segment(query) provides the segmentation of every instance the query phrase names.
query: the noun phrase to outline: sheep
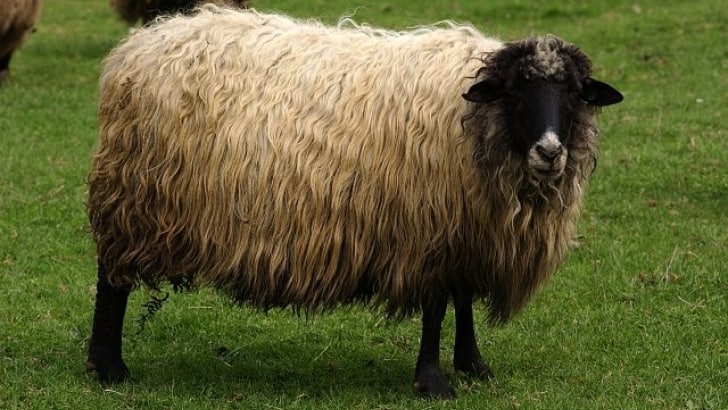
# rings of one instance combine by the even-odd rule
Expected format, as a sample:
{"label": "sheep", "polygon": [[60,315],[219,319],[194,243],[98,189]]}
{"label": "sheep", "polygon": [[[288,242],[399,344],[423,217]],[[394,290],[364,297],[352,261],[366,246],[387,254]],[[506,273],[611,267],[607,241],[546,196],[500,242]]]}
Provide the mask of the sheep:
{"label": "sheep", "polygon": [[471,25],[449,22],[400,32],[360,25],[344,19],[336,27],[277,15],[204,6],[193,16],[176,16],[132,34],[106,57],[100,80],[98,146],[92,159],[87,207],[98,259],[97,292],[87,365],[104,384],[124,381],[130,375],[121,353],[123,320],[130,291],[142,286],[157,290],[166,283],[187,288],[211,285],[239,303],[262,309],[287,306],[307,314],[354,303],[383,307],[393,320],[422,313],[421,343],[415,369],[414,391],[427,397],[454,398],[455,392],[442,373],[439,356],[442,321],[451,300],[456,311],[454,369],[485,380],[492,376],[476,345],[472,302],[483,301],[493,325],[508,322],[556,269],[573,240],[583,194],[596,162],[596,115],[602,107],[619,102],[623,97],[615,88],[591,77],[589,58],[575,46],[552,35],[505,43],[486,37]]}
{"label": "sheep", "polygon": [[220,5],[236,6],[242,8],[248,8],[249,0],[109,0],[111,7],[118,13],[120,17],[130,25],[135,24],[139,19],[144,24],[148,24],[156,18],[160,16],[178,13],[183,13],[192,11],[196,5],[203,3],[214,3]]}
{"label": "sheep", "polygon": [[3,5],[0,9],[0,85],[9,77],[9,64],[14,51],[20,47],[27,35],[33,29],[40,12],[41,4],[41,0],[3,0]]}

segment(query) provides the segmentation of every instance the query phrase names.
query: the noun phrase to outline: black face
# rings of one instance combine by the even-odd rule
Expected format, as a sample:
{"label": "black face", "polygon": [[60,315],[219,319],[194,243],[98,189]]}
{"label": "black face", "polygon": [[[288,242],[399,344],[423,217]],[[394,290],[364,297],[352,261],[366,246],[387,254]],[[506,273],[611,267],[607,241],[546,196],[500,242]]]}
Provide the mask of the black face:
{"label": "black face", "polygon": [[576,106],[585,104],[579,97],[569,91],[567,84],[543,81],[522,80],[517,84],[512,85],[510,90],[507,90],[502,99],[505,114],[513,128],[513,142],[516,149],[525,154],[546,133],[550,131],[556,135],[563,144],[568,144],[568,125],[574,115]]}
{"label": "black face", "polygon": [[561,176],[565,167],[570,145],[570,127],[579,111],[589,106],[604,106],[616,103],[622,100],[621,94],[611,86],[590,77],[580,80],[573,77],[563,81],[549,80],[538,78],[534,79],[514,73],[521,70],[512,70],[509,79],[489,78],[473,85],[463,97],[469,101],[482,104],[496,102],[500,104],[510,127],[514,148],[526,157],[531,173],[539,179],[552,180]]}

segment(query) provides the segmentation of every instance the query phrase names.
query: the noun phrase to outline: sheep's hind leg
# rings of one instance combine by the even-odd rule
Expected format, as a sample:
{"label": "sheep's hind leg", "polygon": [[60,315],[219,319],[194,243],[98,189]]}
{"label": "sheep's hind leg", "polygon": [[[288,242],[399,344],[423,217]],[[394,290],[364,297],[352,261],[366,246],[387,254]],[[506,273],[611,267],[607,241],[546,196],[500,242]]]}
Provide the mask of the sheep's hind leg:
{"label": "sheep's hind leg", "polygon": [[440,351],[440,341],[442,321],[445,315],[447,304],[447,298],[439,298],[434,301],[423,306],[422,330],[420,350],[416,365],[414,389],[423,396],[443,398],[455,398],[455,390],[446,382],[441,370],[439,357]]}
{"label": "sheep's hind leg", "polygon": [[121,346],[123,322],[128,298],[130,291],[129,287],[114,287],[108,281],[105,269],[100,261],[99,263],[97,289],[94,318],[86,368],[90,371],[96,371],[100,381],[105,384],[122,382],[129,377],[129,371],[122,358]]}
{"label": "sheep's hind leg", "polygon": [[472,377],[484,380],[490,379],[493,375],[491,371],[482,358],[478,348],[474,330],[472,303],[472,297],[466,297],[461,295],[455,297],[456,331],[454,353],[454,364],[455,370],[463,372]]}

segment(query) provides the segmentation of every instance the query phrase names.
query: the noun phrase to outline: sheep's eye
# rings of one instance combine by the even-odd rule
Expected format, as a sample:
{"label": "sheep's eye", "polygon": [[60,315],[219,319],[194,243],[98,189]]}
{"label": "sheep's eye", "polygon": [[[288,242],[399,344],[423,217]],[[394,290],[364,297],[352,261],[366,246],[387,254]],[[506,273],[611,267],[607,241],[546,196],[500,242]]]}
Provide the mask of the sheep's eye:
{"label": "sheep's eye", "polygon": [[522,90],[524,89],[524,84],[525,80],[518,80],[516,81],[511,81],[506,84],[505,90],[504,90],[507,95],[512,96],[517,96],[522,94]]}

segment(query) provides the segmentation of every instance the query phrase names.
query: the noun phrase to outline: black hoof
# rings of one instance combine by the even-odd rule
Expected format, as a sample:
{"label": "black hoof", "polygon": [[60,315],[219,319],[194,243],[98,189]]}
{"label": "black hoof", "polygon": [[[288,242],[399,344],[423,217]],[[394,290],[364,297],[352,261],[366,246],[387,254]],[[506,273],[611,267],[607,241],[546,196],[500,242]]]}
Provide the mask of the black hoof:
{"label": "black hoof", "polygon": [[444,379],[440,371],[434,372],[424,372],[416,377],[414,388],[417,393],[424,398],[433,399],[452,399],[456,397],[455,391]]}
{"label": "black hoof", "polygon": [[100,361],[89,358],[86,364],[87,371],[95,371],[97,374],[98,380],[104,385],[118,384],[129,380],[130,376],[129,369],[121,359],[117,360]]}
{"label": "black hoof", "polygon": [[455,370],[462,372],[474,379],[484,380],[491,380],[494,376],[493,372],[490,369],[482,360],[470,361],[459,361],[455,360],[454,363]]}

